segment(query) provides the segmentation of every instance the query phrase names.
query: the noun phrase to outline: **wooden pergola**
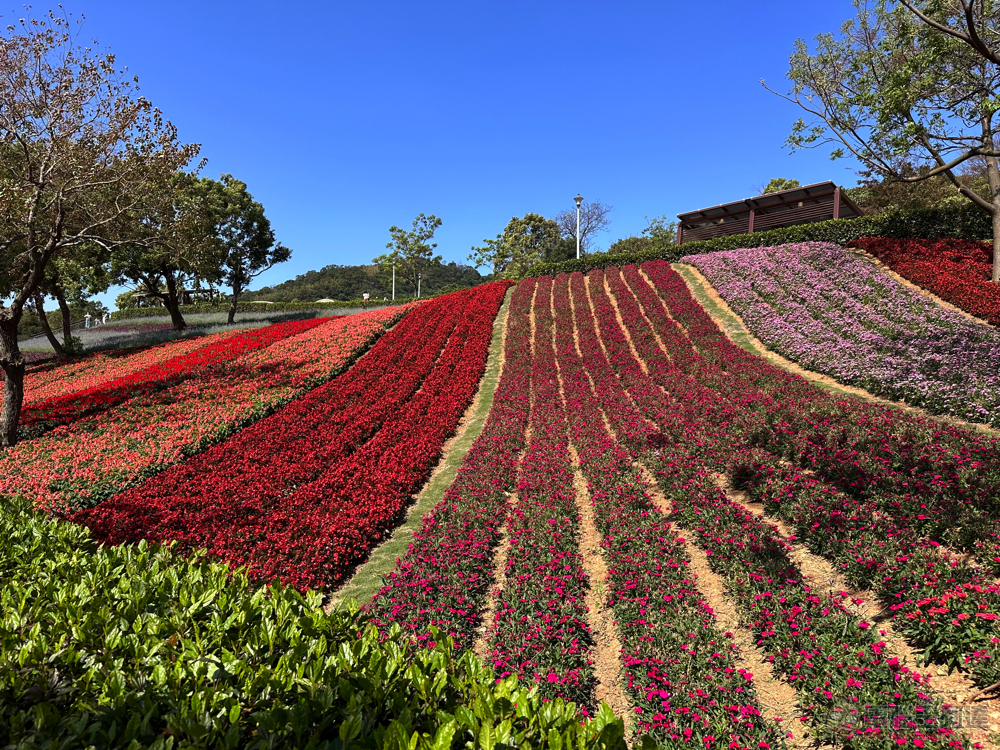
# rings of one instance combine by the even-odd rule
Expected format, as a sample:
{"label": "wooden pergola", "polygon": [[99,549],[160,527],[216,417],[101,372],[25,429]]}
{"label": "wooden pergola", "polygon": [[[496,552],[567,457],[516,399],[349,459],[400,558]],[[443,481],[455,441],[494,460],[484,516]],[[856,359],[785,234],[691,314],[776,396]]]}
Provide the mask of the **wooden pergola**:
{"label": "wooden pergola", "polygon": [[800,224],[836,219],[862,216],[864,212],[834,182],[828,181],[799,187],[685,213],[678,215],[678,244],[735,234],[757,232]]}

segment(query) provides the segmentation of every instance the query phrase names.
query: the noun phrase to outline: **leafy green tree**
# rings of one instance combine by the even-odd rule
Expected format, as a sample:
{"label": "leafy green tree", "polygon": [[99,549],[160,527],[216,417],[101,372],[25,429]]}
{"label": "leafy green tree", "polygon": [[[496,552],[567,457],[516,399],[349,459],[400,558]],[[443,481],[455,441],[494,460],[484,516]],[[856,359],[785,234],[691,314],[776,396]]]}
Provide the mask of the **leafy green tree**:
{"label": "leafy green tree", "polygon": [[[567,250],[557,223],[538,214],[528,213],[523,218],[512,217],[505,230],[494,239],[485,239],[482,247],[473,247],[468,259],[477,267],[489,266],[494,277],[515,279],[521,278],[530,267],[546,259],[554,259]],[[575,257],[575,240],[572,251]]]}
{"label": "leafy green tree", "polygon": [[199,147],[179,144],[176,131],[146,99],[138,96],[135,79],[116,67],[114,54],[96,52],[96,45],[78,45],[70,21],[51,12],[46,16],[24,18],[0,32],[0,52],[4,73],[0,78],[0,366],[4,373],[4,395],[0,423],[0,444],[7,447],[16,443],[26,362],[17,344],[17,331],[26,305],[33,300],[51,262],[75,247],[92,242],[109,249],[122,241],[116,227],[129,215],[143,211],[152,194],[177,170],[188,164],[197,154]]}
{"label": "leafy green tree", "polygon": [[795,179],[788,179],[780,178],[771,178],[767,183],[763,183],[753,188],[760,195],[764,195],[792,189],[800,186],[800,182]]}
{"label": "leafy green tree", "polygon": [[671,220],[666,214],[652,218],[646,217],[647,225],[642,232],[642,236],[647,237],[652,240],[655,245],[662,246],[676,244],[678,225],[677,220]]}
{"label": "leafy green tree", "polygon": [[253,199],[245,183],[225,173],[218,181],[203,177],[193,189],[201,193],[210,211],[221,253],[221,282],[232,289],[232,297],[228,315],[228,323],[233,324],[240,296],[253,279],[277,264],[287,261],[291,254],[290,249],[275,241],[274,232],[261,204]]}
{"label": "leafy green tree", "polygon": [[[992,216],[994,245],[993,282],[1000,282],[1000,171],[997,164],[1000,123],[996,94],[1000,86],[1000,3],[982,0],[854,0],[857,17],[842,24],[839,35],[819,34],[812,53],[803,40],[796,41],[788,75],[792,88],[782,97],[799,105],[810,116],[794,122],[787,142],[792,150],[833,144],[831,159],[852,156],[867,170],[881,178],[904,183],[921,182],[943,174],[954,191]],[[977,158],[984,159],[989,193],[985,198],[960,179],[962,166]]]}
{"label": "leafy green tree", "polygon": [[383,276],[391,275],[394,264],[397,278],[406,280],[412,287],[413,296],[417,295],[420,278],[425,269],[432,264],[441,264],[441,255],[434,256],[433,251],[438,244],[429,242],[443,221],[433,215],[426,216],[421,212],[413,221],[411,231],[395,226],[390,227],[391,240],[386,245],[388,252],[375,257],[372,262],[379,266]]}
{"label": "leafy green tree", "polygon": [[620,239],[611,244],[607,252],[611,255],[642,252],[642,251],[651,250],[654,246],[653,240],[649,237],[645,236],[632,236]]}
{"label": "leafy green tree", "polygon": [[226,251],[217,234],[216,209],[212,195],[193,174],[176,173],[161,188],[145,212],[132,216],[117,228],[124,240],[111,253],[111,273],[116,283],[135,285],[136,290],[161,301],[169,313],[175,331],[187,327],[180,309],[183,290],[189,286],[199,287],[202,280],[214,285],[222,280]]}

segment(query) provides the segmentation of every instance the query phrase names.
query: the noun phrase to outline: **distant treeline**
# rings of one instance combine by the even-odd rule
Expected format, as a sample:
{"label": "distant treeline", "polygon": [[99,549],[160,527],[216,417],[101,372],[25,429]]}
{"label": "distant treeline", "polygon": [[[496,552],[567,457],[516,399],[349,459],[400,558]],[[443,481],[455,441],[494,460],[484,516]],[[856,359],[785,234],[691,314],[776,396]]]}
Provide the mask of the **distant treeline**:
{"label": "distant treeline", "polygon": [[[391,296],[392,288],[391,275],[381,273],[376,265],[349,266],[345,265],[329,265],[318,271],[311,271],[275,286],[245,293],[245,301],[262,300],[277,302],[313,302],[321,299],[344,300],[358,300],[367,292],[373,300]],[[488,280],[473,268],[453,262],[447,264],[430,262],[422,272],[421,296],[435,295],[478,285]],[[416,296],[416,288],[411,281],[399,275],[396,280],[396,297]]]}

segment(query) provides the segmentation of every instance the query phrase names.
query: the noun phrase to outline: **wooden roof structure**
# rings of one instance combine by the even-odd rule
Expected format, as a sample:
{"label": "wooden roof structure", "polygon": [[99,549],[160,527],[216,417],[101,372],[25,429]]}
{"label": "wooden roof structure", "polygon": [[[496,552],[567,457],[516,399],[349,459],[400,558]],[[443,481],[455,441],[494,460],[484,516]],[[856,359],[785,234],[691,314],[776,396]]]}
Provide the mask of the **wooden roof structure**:
{"label": "wooden roof structure", "polygon": [[864,212],[831,180],[736,201],[678,215],[678,244],[690,241],[710,239],[733,234],[750,233],[824,220],[862,216]]}

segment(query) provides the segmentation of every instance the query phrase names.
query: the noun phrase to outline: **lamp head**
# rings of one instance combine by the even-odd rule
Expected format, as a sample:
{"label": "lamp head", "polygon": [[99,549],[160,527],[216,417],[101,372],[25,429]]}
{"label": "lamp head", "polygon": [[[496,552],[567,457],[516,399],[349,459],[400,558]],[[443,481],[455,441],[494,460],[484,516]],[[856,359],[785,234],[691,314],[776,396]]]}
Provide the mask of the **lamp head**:
{"label": "lamp head", "polygon": [[579,208],[582,202],[583,198],[578,194],[575,198],[576,206]]}

